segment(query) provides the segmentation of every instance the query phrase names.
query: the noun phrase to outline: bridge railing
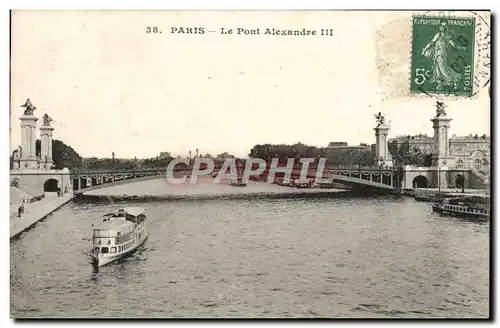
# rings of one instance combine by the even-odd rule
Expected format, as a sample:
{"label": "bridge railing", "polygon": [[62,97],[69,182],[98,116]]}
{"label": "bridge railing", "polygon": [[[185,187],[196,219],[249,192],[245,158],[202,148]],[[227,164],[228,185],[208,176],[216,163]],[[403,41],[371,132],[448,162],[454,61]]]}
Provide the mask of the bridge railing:
{"label": "bridge railing", "polygon": [[[155,171],[166,171],[169,166],[164,166],[160,167],[135,168],[125,169],[72,169],[71,172],[73,174],[91,174],[114,173],[148,172]],[[362,165],[342,165],[328,164],[325,165],[325,169],[361,170],[396,170],[392,167],[375,165],[370,166]],[[177,171],[192,170],[194,166],[191,164],[187,166],[183,164],[177,164],[173,169],[173,171]],[[308,168],[315,169],[318,167],[318,163],[310,163]],[[214,170],[218,170],[223,166],[219,163],[216,163]],[[302,164],[297,163],[294,167],[294,169],[302,167]],[[277,167],[282,167],[286,166],[285,163],[279,163]],[[266,169],[270,168],[271,163],[267,162],[266,165]],[[244,161],[240,161],[239,164],[244,166]]]}
{"label": "bridge railing", "polygon": [[117,172],[119,171],[111,172],[89,172],[71,173],[73,184],[73,190],[78,191],[94,187],[103,187],[111,184],[122,183],[128,180],[134,180],[155,179],[162,176],[162,172],[158,170],[150,171],[125,171]]}

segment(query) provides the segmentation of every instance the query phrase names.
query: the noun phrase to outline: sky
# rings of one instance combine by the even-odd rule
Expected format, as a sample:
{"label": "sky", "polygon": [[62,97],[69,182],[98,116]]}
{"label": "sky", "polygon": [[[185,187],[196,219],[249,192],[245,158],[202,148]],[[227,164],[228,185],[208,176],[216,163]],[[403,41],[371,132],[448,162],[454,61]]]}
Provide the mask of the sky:
{"label": "sky", "polygon": [[[477,88],[477,94],[469,99],[410,94],[412,12],[246,11],[235,12],[197,11],[14,11],[12,17],[11,54],[11,149],[20,145],[20,120],[23,110],[20,106],[29,98],[37,108],[38,127],[45,112],[53,118],[54,137],[71,146],[83,157],[111,157],[112,151],[120,158],[152,158],[164,151],[185,157],[190,150],[215,155],[224,151],[244,157],[254,145],[266,143],[304,143],[321,147],[332,141],[344,141],[349,144],[374,143],[375,113],[382,112],[391,124],[390,136],[424,133],[431,135],[436,100],[445,100],[451,121],[450,135],[490,134],[490,99],[486,88]],[[263,35],[266,28],[286,29],[331,30],[331,36],[281,36]],[[173,27],[203,27],[205,34],[171,33]],[[259,35],[237,35],[237,28],[261,30]],[[159,28],[162,33],[147,33],[147,26]],[[221,28],[234,29],[233,34],[220,34]],[[476,54],[478,66],[482,59]]]}

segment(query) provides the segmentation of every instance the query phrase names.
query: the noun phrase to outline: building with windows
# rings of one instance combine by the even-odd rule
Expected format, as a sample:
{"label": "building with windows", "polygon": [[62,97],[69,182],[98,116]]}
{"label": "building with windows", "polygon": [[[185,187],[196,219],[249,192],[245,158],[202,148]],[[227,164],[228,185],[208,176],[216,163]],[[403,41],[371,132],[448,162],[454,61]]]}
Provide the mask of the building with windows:
{"label": "building with windows", "polygon": [[431,136],[427,136],[427,134],[418,134],[420,135],[408,136],[410,135],[404,136],[400,136],[393,138],[389,139],[388,142],[389,143],[396,141],[401,144],[408,141],[409,145],[409,152],[412,153],[425,155],[432,154],[434,145],[434,138]]}
{"label": "building with windows", "polygon": [[172,158],[171,153],[169,152],[161,152],[159,156],[158,155],[158,159]]}
{"label": "building with windows", "polygon": [[491,137],[484,135],[480,136],[471,134],[467,136],[453,136],[449,141],[450,155],[455,158],[455,167],[460,168],[472,168],[480,172],[485,172],[489,173],[490,169]]}
{"label": "building with windows", "polygon": [[[490,167],[491,137],[484,135],[480,136],[471,134],[467,136],[458,136],[454,135],[449,140],[449,155],[454,158],[454,167],[467,169],[472,168],[480,172],[485,172],[489,173]],[[434,150],[434,137],[423,134],[408,136],[400,136],[389,139],[389,143],[396,141],[399,143],[409,142],[409,152],[423,155],[432,154]]]}
{"label": "building with windows", "polygon": [[326,148],[332,149],[336,148],[345,147],[348,145],[347,142],[330,142]]}
{"label": "building with windows", "polygon": [[355,146],[346,144],[348,143],[346,142],[330,142],[326,148],[328,150],[342,150],[346,151],[357,150],[365,151],[367,150],[371,150],[371,146],[365,143],[360,143],[362,144]]}

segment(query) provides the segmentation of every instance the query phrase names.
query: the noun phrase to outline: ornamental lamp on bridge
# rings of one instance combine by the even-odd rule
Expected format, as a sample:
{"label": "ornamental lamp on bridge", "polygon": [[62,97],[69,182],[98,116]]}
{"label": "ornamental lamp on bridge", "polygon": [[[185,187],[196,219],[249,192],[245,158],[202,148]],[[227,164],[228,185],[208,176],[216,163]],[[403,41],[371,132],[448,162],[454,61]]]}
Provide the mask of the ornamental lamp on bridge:
{"label": "ornamental lamp on bridge", "polygon": [[63,165],[64,167],[68,167],[68,161],[69,157],[67,153],[64,153],[62,156],[63,161]]}
{"label": "ornamental lamp on bridge", "polygon": [[355,166],[360,166],[360,164],[362,156],[359,154],[358,154],[354,156],[354,162]]}

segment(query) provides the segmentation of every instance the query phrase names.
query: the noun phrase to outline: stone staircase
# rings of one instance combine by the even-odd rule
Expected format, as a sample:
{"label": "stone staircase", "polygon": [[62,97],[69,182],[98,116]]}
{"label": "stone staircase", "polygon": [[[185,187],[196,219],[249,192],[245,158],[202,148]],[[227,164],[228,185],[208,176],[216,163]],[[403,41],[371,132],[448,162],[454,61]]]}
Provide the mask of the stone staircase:
{"label": "stone staircase", "polygon": [[489,187],[490,183],[490,180],[488,175],[475,169],[476,168],[471,168],[470,170],[471,174],[479,180],[484,187]]}

